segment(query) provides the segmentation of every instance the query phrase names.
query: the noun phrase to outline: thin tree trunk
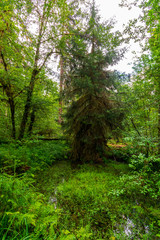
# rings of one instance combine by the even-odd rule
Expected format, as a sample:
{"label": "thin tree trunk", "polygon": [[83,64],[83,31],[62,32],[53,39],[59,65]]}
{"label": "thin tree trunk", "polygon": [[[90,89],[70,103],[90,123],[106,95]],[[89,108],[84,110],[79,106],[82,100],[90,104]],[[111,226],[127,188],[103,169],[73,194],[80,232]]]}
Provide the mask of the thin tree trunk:
{"label": "thin tree trunk", "polygon": [[157,134],[158,140],[158,154],[160,157],[160,85],[159,78],[155,79],[157,80],[157,92],[156,90],[157,95],[158,107],[158,123],[157,121],[158,127],[157,125],[158,129],[157,128],[158,132]]}
{"label": "thin tree trunk", "polygon": [[63,104],[62,97],[63,86],[64,76],[64,71],[63,60],[61,56],[60,61],[60,93],[59,108],[59,121],[57,121],[61,124],[63,120],[62,119],[62,108]]}
{"label": "thin tree trunk", "polygon": [[9,102],[11,115],[12,129],[12,136],[15,140],[16,139],[16,135],[15,120],[15,104],[13,99],[9,98]]}
{"label": "thin tree trunk", "polygon": [[27,93],[27,98],[24,111],[20,127],[20,130],[18,139],[21,140],[24,136],[26,126],[28,119],[30,108],[31,108],[32,98],[35,82],[36,74],[37,76],[38,72],[36,69],[34,69],[32,75],[31,80]]}
{"label": "thin tree trunk", "polygon": [[35,109],[34,107],[31,113],[30,122],[28,129],[28,135],[31,136],[33,127],[35,120]]}
{"label": "thin tree trunk", "polygon": [[158,155],[160,155],[160,103],[158,106]]}
{"label": "thin tree trunk", "polygon": [[133,118],[131,118],[131,122],[134,128],[140,137],[141,137],[141,135],[134,122]]}

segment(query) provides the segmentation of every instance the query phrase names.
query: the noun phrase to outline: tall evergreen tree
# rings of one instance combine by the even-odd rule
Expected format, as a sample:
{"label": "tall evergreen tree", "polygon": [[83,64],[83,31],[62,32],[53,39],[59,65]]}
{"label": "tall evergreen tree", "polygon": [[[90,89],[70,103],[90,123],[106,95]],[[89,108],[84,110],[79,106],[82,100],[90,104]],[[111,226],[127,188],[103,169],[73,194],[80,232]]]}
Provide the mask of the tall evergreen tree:
{"label": "tall evergreen tree", "polygon": [[66,132],[70,137],[72,144],[72,159],[75,161],[101,161],[105,155],[106,147],[106,139],[110,132],[117,128],[120,124],[123,115],[120,110],[119,103],[114,100],[114,73],[108,70],[109,66],[116,64],[123,55],[125,49],[117,50],[122,41],[122,36],[118,31],[112,34],[113,21],[102,23],[98,14],[94,0],[90,10],[90,15],[88,19],[86,19],[85,26],[88,26],[82,30],[84,31],[75,30],[72,38],[66,49],[65,70],[65,76],[67,88],[66,89],[66,97],[70,99],[71,103],[68,108],[66,116],[67,119],[66,124]]}

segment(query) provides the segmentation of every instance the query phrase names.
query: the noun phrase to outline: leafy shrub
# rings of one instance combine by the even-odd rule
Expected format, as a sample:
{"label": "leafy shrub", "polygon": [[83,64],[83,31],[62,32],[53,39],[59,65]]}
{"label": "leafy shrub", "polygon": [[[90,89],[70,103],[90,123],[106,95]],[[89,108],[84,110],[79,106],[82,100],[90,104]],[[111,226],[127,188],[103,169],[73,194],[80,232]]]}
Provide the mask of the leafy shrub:
{"label": "leafy shrub", "polygon": [[123,143],[117,144],[112,141],[108,144],[107,153],[108,158],[111,159],[116,160],[118,162],[125,163],[129,163],[129,161],[131,157],[133,154],[133,148],[130,146]]}
{"label": "leafy shrub", "polygon": [[119,178],[119,184],[118,188],[113,190],[113,195],[118,195],[116,196],[122,195],[134,198],[138,198],[138,196],[143,199],[144,199],[144,195],[149,199],[154,199],[156,200],[160,198],[160,175],[159,173],[160,159],[152,156],[152,157],[147,158],[142,154],[137,155],[139,156],[133,155],[130,161],[129,168],[130,166],[130,172],[127,173],[129,174],[125,174]]}
{"label": "leafy shrub", "polygon": [[158,158],[155,156],[146,157],[144,154],[140,153],[138,156],[134,155],[132,155],[132,158],[130,160],[130,165],[129,165],[132,170],[142,172],[147,172],[149,175],[149,172],[158,171],[159,171],[160,167],[160,158]]}
{"label": "leafy shrub", "polygon": [[130,166],[131,171],[124,175],[119,178],[119,184],[117,188],[110,191],[109,195],[115,197],[120,197],[124,199],[130,199],[130,202],[132,202],[131,209],[135,210],[134,211],[134,218],[135,224],[141,220],[139,219],[145,219],[144,221],[147,225],[150,231],[145,239],[150,239],[156,236],[159,232],[160,211],[158,210],[160,201],[160,172],[159,174],[160,159],[154,156],[148,157],[148,158],[143,154],[133,155],[130,161],[129,168]]}
{"label": "leafy shrub", "polygon": [[128,163],[131,155],[130,156],[130,151],[126,148],[120,148],[118,149],[112,149],[112,153],[115,160],[116,158],[116,161],[121,162],[123,162]]}
{"label": "leafy shrub", "polygon": [[133,155],[132,157],[129,165],[132,170],[136,176],[140,184],[141,188],[141,193],[143,193],[145,195],[149,195],[151,198],[156,199],[160,199],[160,175],[159,171],[160,167],[160,158],[153,156],[146,158],[144,154],[140,154],[137,156]]}
{"label": "leafy shrub", "polygon": [[[145,155],[147,157],[155,154],[156,151],[157,153],[157,139],[153,137],[139,136],[138,136],[132,132],[130,135],[130,136],[125,137],[124,140],[126,142],[130,145],[130,152],[132,155],[134,154],[138,156],[141,153]],[[129,134],[127,131],[127,135]]]}

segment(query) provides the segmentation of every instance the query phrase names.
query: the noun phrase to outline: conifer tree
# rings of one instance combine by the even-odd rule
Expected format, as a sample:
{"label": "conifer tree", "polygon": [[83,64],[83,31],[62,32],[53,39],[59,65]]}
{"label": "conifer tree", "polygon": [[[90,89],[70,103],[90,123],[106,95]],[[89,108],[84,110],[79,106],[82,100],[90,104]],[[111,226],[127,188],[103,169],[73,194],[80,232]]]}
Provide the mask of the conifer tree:
{"label": "conifer tree", "polygon": [[67,111],[65,124],[66,128],[66,132],[70,137],[72,144],[72,159],[75,161],[95,161],[93,162],[101,161],[105,157],[106,147],[106,139],[110,132],[120,126],[122,115],[119,105],[114,98],[114,73],[108,70],[109,66],[116,64],[123,55],[125,49],[117,50],[122,41],[121,35],[118,31],[114,33],[111,32],[113,25],[113,20],[103,23],[101,23],[94,1],[90,9],[90,15],[88,19],[86,19],[85,26],[88,26],[82,30],[84,31],[75,30],[70,42],[66,48],[65,68],[66,92],[65,90],[66,97],[69,101],[69,106]]}

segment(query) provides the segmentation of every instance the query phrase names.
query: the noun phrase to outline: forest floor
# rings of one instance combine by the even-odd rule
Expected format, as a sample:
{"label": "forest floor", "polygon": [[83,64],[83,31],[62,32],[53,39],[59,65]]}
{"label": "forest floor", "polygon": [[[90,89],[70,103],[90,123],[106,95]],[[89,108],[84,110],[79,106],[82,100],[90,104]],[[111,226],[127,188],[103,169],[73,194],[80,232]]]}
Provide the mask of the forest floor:
{"label": "forest floor", "polygon": [[[91,163],[73,166],[68,158],[68,147],[64,142],[56,143],[46,143],[33,141],[22,145],[20,144],[0,145],[1,172],[0,185],[0,237],[4,240],[45,240],[101,240],[106,239],[115,240],[140,239],[149,240],[160,239],[159,230],[159,217],[160,215],[158,198],[151,197],[154,193],[153,189],[149,187],[150,182],[147,182],[146,191],[142,173],[133,172],[126,160],[126,153],[125,146],[118,146],[122,151],[118,149],[114,149],[114,158],[106,159],[106,163],[96,164]],[[125,162],[119,162],[115,160],[122,160]],[[154,178],[156,177],[154,172]]]}
{"label": "forest floor", "polygon": [[80,237],[74,239],[77,239],[147,239],[159,239],[159,238],[151,236],[150,229],[150,221],[147,209],[147,198],[146,200],[139,195],[134,194],[134,184],[128,181],[129,168],[128,164],[120,163],[113,161],[107,164],[97,165],[99,164],[88,164],[80,165],[76,168],[72,168],[71,164],[67,161],[62,161],[55,164],[41,174],[37,176],[37,183],[36,188],[46,196],[47,196],[49,202],[55,206],[55,208],[59,207],[63,209],[63,215],[62,220],[67,238],[63,239],[73,239],[75,235]]}

